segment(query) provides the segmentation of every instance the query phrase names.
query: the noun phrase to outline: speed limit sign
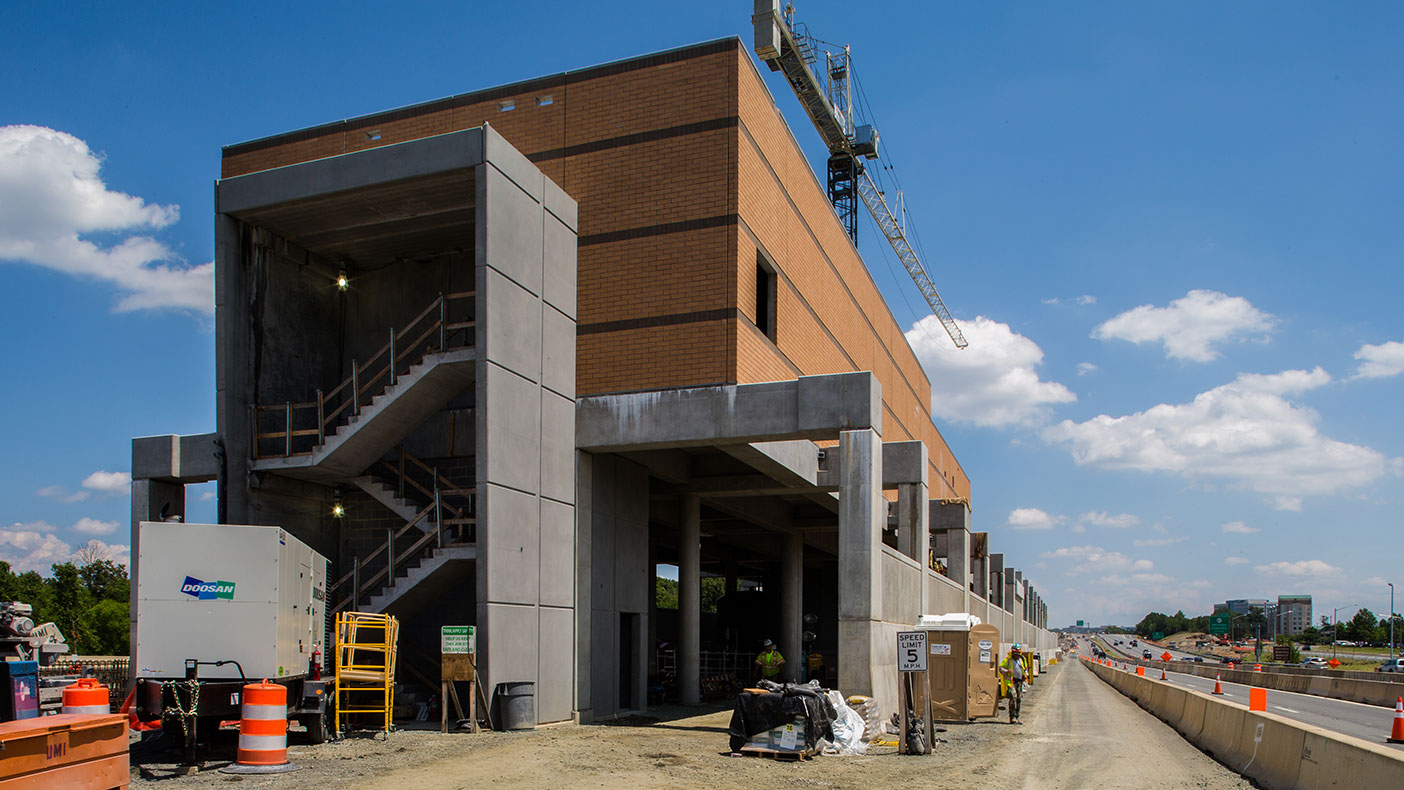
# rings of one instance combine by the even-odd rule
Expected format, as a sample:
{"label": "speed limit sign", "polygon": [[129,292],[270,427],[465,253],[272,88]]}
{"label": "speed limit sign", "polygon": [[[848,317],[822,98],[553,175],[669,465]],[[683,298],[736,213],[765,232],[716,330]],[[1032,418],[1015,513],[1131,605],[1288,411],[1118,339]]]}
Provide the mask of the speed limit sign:
{"label": "speed limit sign", "polygon": [[899,672],[925,672],[927,668],[927,633],[923,631],[912,631],[908,632],[898,632],[897,636],[898,648],[897,667]]}

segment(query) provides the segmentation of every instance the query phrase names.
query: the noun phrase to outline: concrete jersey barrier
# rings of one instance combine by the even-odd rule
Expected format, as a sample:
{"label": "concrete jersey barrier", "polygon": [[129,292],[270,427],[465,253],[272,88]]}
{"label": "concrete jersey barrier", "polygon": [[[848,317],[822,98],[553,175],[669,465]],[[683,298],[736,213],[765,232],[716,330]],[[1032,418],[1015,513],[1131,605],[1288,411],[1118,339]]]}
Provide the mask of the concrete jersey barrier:
{"label": "concrete jersey barrier", "polygon": [[1397,698],[1404,695],[1404,685],[1396,681],[1334,677],[1323,675],[1309,675],[1274,672],[1255,672],[1250,669],[1226,669],[1219,665],[1177,662],[1146,661],[1142,659],[1127,658],[1116,660],[1120,663],[1157,669],[1163,666],[1174,671],[1212,679],[1217,675],[1227,682],[1276,690],[1308,694],[1392,708]]}
{"label": "concrete jersey barrier", "polygon": [[1086,661],[1085,665],[1107,683],[1174,728],[1190,742],[1230,768],[1269,790],[1344,786],[1357,787],[1398,787],[1404,772],[1404,755],[1378,744],[1302,724],[1271,713],[1250,711],[1243,706],[1194,691]]}

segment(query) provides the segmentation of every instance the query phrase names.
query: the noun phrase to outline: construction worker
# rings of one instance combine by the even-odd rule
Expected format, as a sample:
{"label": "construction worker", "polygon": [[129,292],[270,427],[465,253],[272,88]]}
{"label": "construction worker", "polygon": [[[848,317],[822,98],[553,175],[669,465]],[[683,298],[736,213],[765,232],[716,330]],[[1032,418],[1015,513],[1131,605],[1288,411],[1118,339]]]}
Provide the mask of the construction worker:
{"label": "construction worker", "polygon": [[786,663],[784,658],[776,648],[773,642],[769,639],[764,639],[762,650],[755,660],[756,673],[760,678],[773,681],[778,681],[782,665]]}
{"label": "construction worker", "polygon": [[1009,700],[1008,705],[1011,724],[1022,724],[1019,718],[1023,687],[1024,682],[1029,673],[1027,658],[1018,643],[1014,643],[1009,653],[999,666],[1000,686]]}

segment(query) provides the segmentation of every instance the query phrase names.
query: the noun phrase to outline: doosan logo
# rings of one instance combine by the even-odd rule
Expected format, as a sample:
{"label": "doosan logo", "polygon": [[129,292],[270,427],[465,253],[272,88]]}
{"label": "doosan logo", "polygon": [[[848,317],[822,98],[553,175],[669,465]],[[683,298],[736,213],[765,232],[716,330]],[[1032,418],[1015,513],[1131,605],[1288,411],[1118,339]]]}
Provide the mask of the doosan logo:
{"label": "doosan logo", "polygon": [[228,581],[219,581],[205,582],[195,578],[187,576],[181,588],[181,592],[201,600],[210,600],[221,599],[232,600],[234,595],[235,583]]}

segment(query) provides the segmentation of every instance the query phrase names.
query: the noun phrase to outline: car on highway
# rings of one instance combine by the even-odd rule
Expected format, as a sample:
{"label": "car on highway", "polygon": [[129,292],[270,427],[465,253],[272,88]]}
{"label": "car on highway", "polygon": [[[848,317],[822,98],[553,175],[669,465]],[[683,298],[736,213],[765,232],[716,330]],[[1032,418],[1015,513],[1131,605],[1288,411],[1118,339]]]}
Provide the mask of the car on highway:
{"label": "car on highway", "polygon": [[1318,657],[1313,657],[1303,660],[1299,665],[1304,668],[1321,669],[1326,669],[1329,665],[1325,660]]}
{"label": "car on highway", "polygon": [[1393,659],[1387,660],[1377,667],[1375,671],[1380,672],[1393,672],[1395,673],[1404,672],[1404,657],[1398,657]]}
{"label": "car on highway", "polygon": [[1146,660],[1152,660],[1153,658],[1151,651],[1149,649],[1145,649],[1142,653],[1142,658]]}

